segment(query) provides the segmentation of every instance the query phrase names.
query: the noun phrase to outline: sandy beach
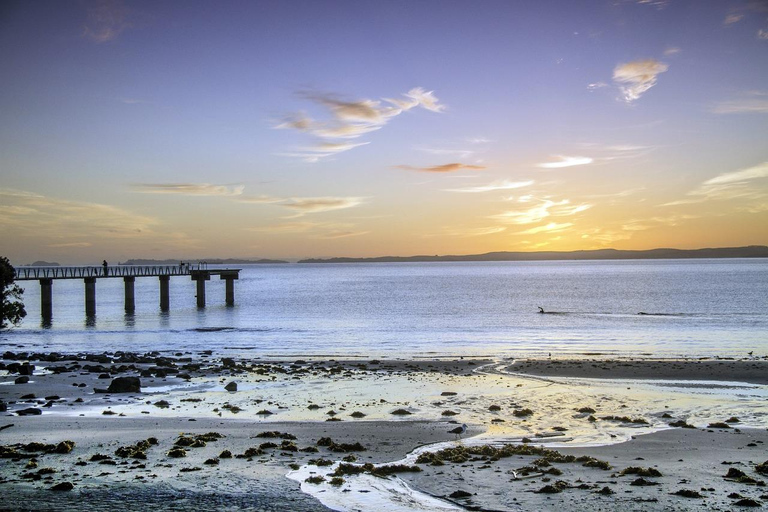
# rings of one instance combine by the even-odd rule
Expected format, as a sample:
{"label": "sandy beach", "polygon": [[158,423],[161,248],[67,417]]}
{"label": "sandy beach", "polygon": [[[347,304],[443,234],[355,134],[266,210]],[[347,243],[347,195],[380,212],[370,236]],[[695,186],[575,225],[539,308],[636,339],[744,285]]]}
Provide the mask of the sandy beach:
{"label": "sandy beach", "polygon": [[[6,497],[3,510],[109,510],[118,505],[126,510],[419,510],[724,510],[767,501],[765,463],[768,458],[766,361],[666,361],[644,360],[493,361],[488,359],[426,360],[238,360],[205,353],[73,355],[5,353],[0,371],[0,397],[4,410],[0,422],[0,487]],[[114,380],[125,377],[140,378],[140,392],[106,392]],[[469,427],[460,437],[449,432],[464,423]],[[674,387],[654,381],[678,380]]]}

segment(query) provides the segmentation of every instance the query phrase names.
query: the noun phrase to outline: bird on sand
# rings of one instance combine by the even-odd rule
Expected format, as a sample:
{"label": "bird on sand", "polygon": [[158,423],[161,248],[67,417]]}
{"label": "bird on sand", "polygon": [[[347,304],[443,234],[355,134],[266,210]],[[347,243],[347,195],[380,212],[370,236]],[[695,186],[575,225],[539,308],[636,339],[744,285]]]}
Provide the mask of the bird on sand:
{"label": "bird on sand", "polygon": [[457,427],[447,432],[449,433],[456,434],[459,438],[465,433],[467,429],[467,424],[463,424],[459,427]]}

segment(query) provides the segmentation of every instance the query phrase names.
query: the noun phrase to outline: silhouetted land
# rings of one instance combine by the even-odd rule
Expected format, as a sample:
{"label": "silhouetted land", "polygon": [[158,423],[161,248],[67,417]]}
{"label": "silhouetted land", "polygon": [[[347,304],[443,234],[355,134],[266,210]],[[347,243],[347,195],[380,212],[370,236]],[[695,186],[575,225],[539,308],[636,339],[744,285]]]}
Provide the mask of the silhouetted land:
{"label": "silhouetted land", "polygon": [[342,257],[323,259],[302,259],[298,263],[349,263],[372,262],[450,262],[473,261],[528,261],[551,260],[615,260],[638,259],[685,259],[708,258],[768,258],[768,246],[746,246],[744,247],[718,248],[709,248],[690,250],[664,248],[648,250],[624,250],[608,249],[577,251],[502,252],[494,252],[471,255],[452,255],[436,256],[421,255],[405,257],[389,256],[366,258],[352,258]]}
{"label": "silhouetted land", "polygon": [[255,260],[230,258],[226,259],[214,258],[209,259],[165,259],[161,260],[147,259],[130,259],[119,264],[124,265],[173,265],[177,264],[181,261],[194,264],[200,261],[210,264],[236,265],[245,264],[270,264],[287,263],[289,261],[268,259],[261,259]]}

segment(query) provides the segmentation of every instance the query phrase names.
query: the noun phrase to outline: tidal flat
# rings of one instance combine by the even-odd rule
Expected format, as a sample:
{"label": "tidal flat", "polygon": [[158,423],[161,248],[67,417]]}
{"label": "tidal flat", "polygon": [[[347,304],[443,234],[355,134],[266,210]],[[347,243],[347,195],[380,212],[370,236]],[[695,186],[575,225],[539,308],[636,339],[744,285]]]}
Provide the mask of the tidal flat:
{"label": "tidal flat", "polygon": [[[387,360],[366,359],[245,359],[218,357],[210,352],[70,354],[5,352],[0,370],[0,446],[0,485],[10,510],[106,510],[119,504],[123,509],[198,510],[553,510],[557,509],[710,510],[766,502],[768,423],[768,361],[760,358],[728,361],[616,359],[514,361],[485,358]],[[108,392],[115,379],[138,378],[141,391]],[[468,427],[463,435],[448,433],[464,423]]]}

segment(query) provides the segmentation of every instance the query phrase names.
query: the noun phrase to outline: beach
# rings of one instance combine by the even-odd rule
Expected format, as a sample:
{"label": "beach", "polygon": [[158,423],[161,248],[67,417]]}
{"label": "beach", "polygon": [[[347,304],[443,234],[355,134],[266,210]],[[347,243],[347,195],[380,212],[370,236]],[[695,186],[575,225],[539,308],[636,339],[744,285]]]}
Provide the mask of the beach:
{"label": "beach", "polygon": [[[732,507],[739,500],[767,501],[759,464],[768,461],[768,391],[764,382],[768,360],[685,360],[497,360],[486,358],[381,360],[312,358],[258,360],[218,357],[210,353],[65,355],[4,353],[0,397],[7,409],[0,420],[0,442],[4,447],[0,479],[9,510],[105,510],[119,503],[124,509],[203,510],[291,510],[589,510],[707,510]],[[140,392],[107,392],[114,379],[136,376],[141,382]],[[364,467],[355,474],[344,474],[341,463]],[[723,478],[731,468],[743,472],[743,477]],[[467,429],[461,436],[449,432],[465,422]],[[29,383],[13,383],[28,372]],[[567,456],[592,458],[567,463]],[[621,471],[639,467],[641,475]],[[641,477],[648,485],[632,484]]]}

